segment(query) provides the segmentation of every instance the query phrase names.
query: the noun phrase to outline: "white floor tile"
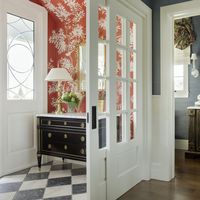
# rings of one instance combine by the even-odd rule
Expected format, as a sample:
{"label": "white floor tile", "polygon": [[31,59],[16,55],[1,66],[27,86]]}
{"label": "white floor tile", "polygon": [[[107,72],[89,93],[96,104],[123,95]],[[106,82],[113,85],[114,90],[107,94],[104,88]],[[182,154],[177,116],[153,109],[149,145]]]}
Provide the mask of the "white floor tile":
{"label": "white floor tile", "polygon": [[87,193],[82,194],[74,195],[72,197],[72,200],[87,200]]}
{"label": "white floor tile", "polygon": [[24,175],[17,175],[7,176],[0,179],[0,184],[7,183],[11,183],[22,182],[24,179],[26,175],[27,174],[22,174]]}
{"label": "white floor tile", "polygon": [[51,168],[51,166],[49,165],[45,166],[40,167],[42,168],[34,167],[30,169],[29,173],[36,173],[49,172]]}
{"label": "white floor tile", "polygon": [[0,200],[12,200],[14,198],[15,192],[10,192],[12,193],[0,193]]}
{"label": "white floor tile", "polygon": [[48,178],[51,179],[52,178],[56,178],[67,177],[71,176],[71,170],[58,170],[56,171],[51,171]]}
{"label": "white floor tile", "polygon": [[47,184],[47,180],[35,180],[33,181],[27,181],[23,182],[23,183],[20,188],[19,190],[21,191],[24,190],[29,190],[34,189],[45,188]]}
{"label": "white floor tile", "polygon": [[67,196],[72,194],[72,186],[70,185],[66,186],[63,186],[49,187],[45,189],[45,192],[43,198],[50,198],[62,196]]}
{"label": "white floor tile", "polygon": [[77,184],[86,183],[86,175],[82,175],[78,176],[72,176],[72,184]]}

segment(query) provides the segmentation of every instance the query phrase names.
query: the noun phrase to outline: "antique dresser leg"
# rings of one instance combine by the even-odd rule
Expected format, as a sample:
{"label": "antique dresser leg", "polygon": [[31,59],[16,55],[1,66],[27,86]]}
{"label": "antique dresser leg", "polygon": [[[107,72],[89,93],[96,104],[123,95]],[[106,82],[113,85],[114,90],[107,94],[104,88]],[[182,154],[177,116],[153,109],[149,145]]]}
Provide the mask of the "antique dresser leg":
{"label": "antique dresser leg", "polygon": [[42,155],[40,154],[37,155],[38,163],[38,167],[41,168],[41,165]]}

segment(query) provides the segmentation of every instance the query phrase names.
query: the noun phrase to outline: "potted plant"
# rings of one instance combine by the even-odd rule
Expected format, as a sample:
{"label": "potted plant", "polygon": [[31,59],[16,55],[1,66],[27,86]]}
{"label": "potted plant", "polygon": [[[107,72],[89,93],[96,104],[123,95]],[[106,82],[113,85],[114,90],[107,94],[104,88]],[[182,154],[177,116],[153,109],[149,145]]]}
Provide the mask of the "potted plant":
{"label": "potted plant", "polygon": [[74,112],[75,110],[75,108],[77,108],[79,104],[80,100],[77,95],[76,93],[72,92],[65,92],[62,96],[62,101],[66,103],[67,103],[68,107],[68,112]]}

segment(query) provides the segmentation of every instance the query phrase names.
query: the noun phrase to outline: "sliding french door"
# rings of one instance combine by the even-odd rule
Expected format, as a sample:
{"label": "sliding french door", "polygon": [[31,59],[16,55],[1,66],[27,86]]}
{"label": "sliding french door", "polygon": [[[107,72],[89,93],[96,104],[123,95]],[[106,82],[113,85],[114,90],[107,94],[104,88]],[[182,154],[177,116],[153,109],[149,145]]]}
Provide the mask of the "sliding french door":
{"label": "sliding french door", "polygon": [[[87,3],[87,89],[87,112],[88,116],[87,137],[87,153],[88,199],[95,200],[102,200],[106,199],[113,200],[119,197],[143,179],[143,129],[143,111],[142,64],[142,48],[143,44],[142,40],[143,34],[142,25],[142,19],[132,10],[125,6],[117,0],[111,0],[107,1],[103,0],[88,0]],[[101,140],[99,128],[100,119],[106,119],[106,132],[105,136],[106,140],[104,147],[99,145]],[[103,100],[104,106],[99,105],[101,100]]]}

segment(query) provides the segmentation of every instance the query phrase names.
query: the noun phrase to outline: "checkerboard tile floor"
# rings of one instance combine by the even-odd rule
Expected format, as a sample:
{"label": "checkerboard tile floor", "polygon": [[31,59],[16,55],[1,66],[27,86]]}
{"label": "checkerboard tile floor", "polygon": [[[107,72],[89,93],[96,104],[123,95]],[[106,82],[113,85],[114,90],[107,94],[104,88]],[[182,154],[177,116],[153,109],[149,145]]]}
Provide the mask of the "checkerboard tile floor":
{"label": "checkerboard tile floor", "polygon": [[44,165],[39,169],[38,167],[34,167],[23,170],[4,177],[0,178],[0,200],[43,200],[41,199],[48,200],[86,200],[86,170],[85,166],[76,164],[55,161]]}

